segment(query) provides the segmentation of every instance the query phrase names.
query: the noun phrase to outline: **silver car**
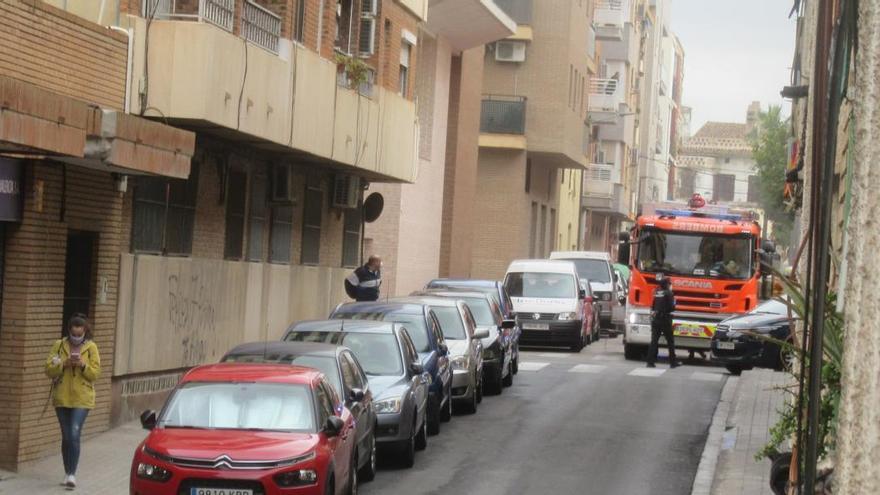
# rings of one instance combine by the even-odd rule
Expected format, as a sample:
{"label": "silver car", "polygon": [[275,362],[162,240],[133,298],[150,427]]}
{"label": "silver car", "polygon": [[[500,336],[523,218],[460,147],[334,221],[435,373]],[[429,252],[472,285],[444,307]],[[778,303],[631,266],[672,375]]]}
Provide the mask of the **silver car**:
{"label": "silver car", "polygon": [[394,302],[418,303],[428,305],[437,317],[449,350],[449,357],[453,370],[452,397],[454,402],[462,407],[464,412],[476,413],[478,403],[482,401],[483,389],[483,345],[481,339],[488,338],[489,332],[485,329],[477,330],[475,319],[465,301],[438,297],[405,297],[393,299]]}

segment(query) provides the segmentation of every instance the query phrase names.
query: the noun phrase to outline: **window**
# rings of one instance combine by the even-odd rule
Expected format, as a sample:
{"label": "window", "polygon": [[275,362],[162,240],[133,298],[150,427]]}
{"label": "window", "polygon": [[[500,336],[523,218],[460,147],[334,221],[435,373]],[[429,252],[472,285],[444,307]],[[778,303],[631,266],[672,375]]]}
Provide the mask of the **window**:
{"label": "window", "polygon": [[326,386],[324,382],[321,382],[317,388],[316,386],[316,394],[318,403],[319,415],[319,428],[323,427],[329,417],[334,415],[333,397],[329,387]]}
{"label": "window", "polygon": [[293,35],[295,41],[303,42],[304,38],[304,30],[306,10],[305,8],[306,0],[298,0],[296,8],[296,15],[294,27],[294,31]]}
{"label": "window", "polygon": [[401,44],[400,55],[399,84],[399,92],[402,96],[406,97],[408,93],[408,89],[410,61],[412,49],[412,45],[404,40]]}
{"label": "window", "polygon": [[538,235],[538,248],[537,252],[539,256],[543,257],[545,254],[545,249],[547,233],[547,209],[546,205],[541,205],[540,225],[540,229]]}
{"label": "window", "polygon": [[379,0],[361,0],[361,6],[360,29],[360,36],[358,45],[359,51],[361,56],[372,56],[375,52],[376,24],[376,19],[378,12],[378,6]]}
{"label": "window", "polygon": [[354,4],[353,0],[336,0],[336,27],[335,46],[341,51],[347,54],[351,54],[353,46],[352,34],[352,21],[354,17],[354,11],[353,13]]}
{"label": "window", "polygon": [[[555,240],[556,234],[556,209],[551,208],[550,213],[550,238]],[[542,254],[545,256],[549,255],[548,251]],[[548,250],[552,250],[552,246],[548,246]]]}
{"label": "window", "polygon": [[345,366],[349,366],[353,380],[350,385],[354,388],[365,389],[367,380],[363,374],[356,360],[350,352],[343,352],[341,355],[343,359],[343,371],[345,374]]}
{"label": "window", "polygon": [[291,258],[291,243],[292,225],[293,207],[288,204],[273,205],[271,213],[272,221],[270,232],[270,244],[269,261],[273,263],[289,263]]}
{"label": "window", "polygon": [[570,108],[572,105],[571,101],[572,101],[573,86],[574,74],[574,70],[573,65],[570,65],[569,81],[568,94],[568,98],[567,103]]}
{"label": "window", "polygon": [[714,194],[713,199],[716,201],[730,202],[734,200],[735,175],[727,174],[719,174],[714,176]]}
{"label": "window", "polygon": [[531,168],[531,162],[530,158],[527,158],[525,174],[525,192],[528,193],[530,192],[530,188]]}
{"label": "window", "polygon": [[346,209],[344,215],[343,238],[343,246],[342,250],[343,254],[342,263],[342,267],[356,267],[360,265],[360,246],[361,234],[362,212],[361,207],[354,209]]}
{"label": "window", "polygon": [[138,179],[134,194],[134,206],[132,232],[132,248],[134,252],[140,252],[173,255],[191,255],[196,202],[198,187],[198,163],[193,162],[189,179],[185,180],[171,180],[155,177],[143,177]]}
{"label": "window", "polygon": [[356,388],[361,388],[356,386],[356,375],[350,363],[343,358],[340,361],[340,366],[342,371],[343,385],[342,396],[347,398],[351,389]]}
{"label": "window", "polygon": [[758,176],[748,176],[748,184],[747,201],[753,203],[758,203],[760,200],[760,192],[759,185]]}
{"label": "window", "polygon": [[268,181],[266,175],[256,174],[251,177],[251,183],[248,214],[248,223],[247,254],[246,259],[249,261],[262,261],[263,257],[264,235],[268,210],[267,205],[267,191]]}
{"label": "window", "polygon": [[231,169],[228,174],[226,202],[226,221],[224,258],[229,259],[241,259],[244,236],[244,226],[246,201],[247,173],[241,170]]}
{"label": "window", "polygon": [[304,198],[301,264],[317,265],[319,262],[322,217],[323,192],[320,188],[307,185]]}

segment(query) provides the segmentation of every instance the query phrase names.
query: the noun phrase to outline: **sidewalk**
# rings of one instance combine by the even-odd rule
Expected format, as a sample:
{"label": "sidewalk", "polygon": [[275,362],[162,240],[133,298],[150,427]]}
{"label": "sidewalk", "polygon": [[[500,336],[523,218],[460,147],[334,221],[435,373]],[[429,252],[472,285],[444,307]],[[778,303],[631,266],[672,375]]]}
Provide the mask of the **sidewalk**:
{"label": "sidewalk", "polygon": [[[744,371],[740,377],[729,379],[712,425],[692,495],[772,495],[768,482],[769,478],[770,460],[755,461],[754,456],[768,441],[770,427],[777,421],[777,410],[783,406],[784,393],[776,388],[786,384],[790,378],[788,374],[767,370]],[[708,459],[713,453],[716,458]]]}
{"label": "sidewalk", "polygon": [[[131,422],[83,441],[80,462],[77,475],[78,487],[73,493],[91,495],[119,495],[128,493],[128,485],[131,462],[134,450],[147,433],[138,422]],[[59,453],[23,466],[19,473],[12,473],[0,470],[0,495],[34,495],[72,493],[60,486],[64,473],[59,446]]]}

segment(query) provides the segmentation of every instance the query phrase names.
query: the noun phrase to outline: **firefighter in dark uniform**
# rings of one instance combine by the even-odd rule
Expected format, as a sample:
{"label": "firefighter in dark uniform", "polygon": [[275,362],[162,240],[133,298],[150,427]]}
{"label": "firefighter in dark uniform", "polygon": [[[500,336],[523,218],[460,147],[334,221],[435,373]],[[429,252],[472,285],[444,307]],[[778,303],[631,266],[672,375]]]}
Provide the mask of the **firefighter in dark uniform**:
{"label": "firefighter in dark uniform", "polygon": [[672,314],[675,310],[676,303],[669,279],[662,274],[656,274],[659,287],[655,289],[651,317],[651,324],[652,336],[647,358],[647,367],[654,368],[658,353],[659,341],[661,335],[665,337],[669,354],[670,369],[679,366],[676,360],[674,339],[672,325]]}
{"label": "firefighter in dark uniform", "polygon": [[379,256],[373,255],[369,258],[368,263],[354,270],[345,280],[345,289],[347,294],[353,299],[357,301],[375,301],[379,299],[381,283],[382,283],[381,273],[382,261]]}

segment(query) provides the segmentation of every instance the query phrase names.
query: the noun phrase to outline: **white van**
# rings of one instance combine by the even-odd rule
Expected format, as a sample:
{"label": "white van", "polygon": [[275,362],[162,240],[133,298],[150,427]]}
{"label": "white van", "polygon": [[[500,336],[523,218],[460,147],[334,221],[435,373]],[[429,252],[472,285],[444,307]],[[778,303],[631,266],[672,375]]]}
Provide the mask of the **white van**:
{"label": "white van", "polygon": [[585,323],[584,308],[586,293],[581,287],[575,264],[565,261],[535,260],[516,260],[509,265],[504,281],[504,285],[509,294],[522,330],[520,341],[520,346],[537,345],[566,346],[577,352],[590,342],[590,330]]}
{"label": "white van", "polygon": [[616,278],[616,274],[611,266],[612,262],[610,255],[604,252],[580,251],[555,251],[550,254],[550,260],[564,260],[573,262],[577,268],[578,276],[589,281],[594,295],[598,301],[600,310],[599,318],[601,328],[606,330],[614,327],[612,320],[614,308],[620,305],[618,300]]}

